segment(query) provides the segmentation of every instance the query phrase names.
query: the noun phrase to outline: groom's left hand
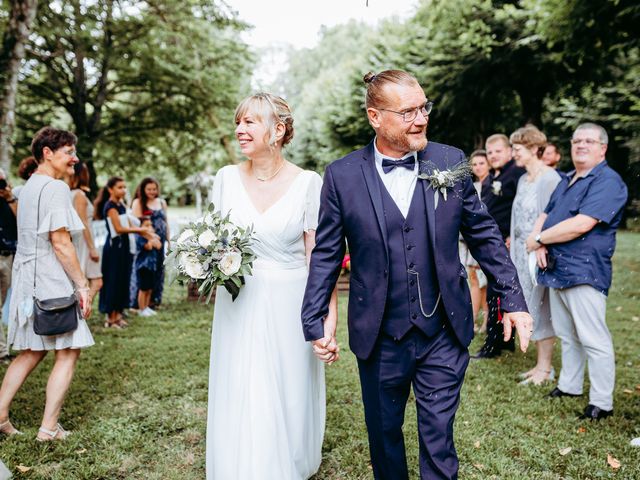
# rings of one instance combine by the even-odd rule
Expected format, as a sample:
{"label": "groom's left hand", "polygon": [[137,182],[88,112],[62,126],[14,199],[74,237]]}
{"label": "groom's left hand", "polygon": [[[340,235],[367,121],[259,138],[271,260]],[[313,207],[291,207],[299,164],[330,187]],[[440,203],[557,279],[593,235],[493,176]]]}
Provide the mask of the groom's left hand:
{"label": "groom's left hand", "polygon": [[511,338],[513,329],[514,326],[519,339],[520,347],[523,352],[526,352],[533,329],[533,320],[530,314],[526,312],[505,312],[503,316],[504,338],[505,343]]}

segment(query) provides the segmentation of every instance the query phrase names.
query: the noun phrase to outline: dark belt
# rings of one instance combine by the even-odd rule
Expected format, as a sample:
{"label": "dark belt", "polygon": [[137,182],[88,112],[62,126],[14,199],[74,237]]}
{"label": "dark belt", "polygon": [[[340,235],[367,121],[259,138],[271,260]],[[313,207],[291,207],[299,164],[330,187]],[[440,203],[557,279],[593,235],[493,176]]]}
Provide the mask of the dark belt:
{"label": "dark belt", "polygon": [[15,255],[15,251],[0,251],[0,256],[11,256]]}

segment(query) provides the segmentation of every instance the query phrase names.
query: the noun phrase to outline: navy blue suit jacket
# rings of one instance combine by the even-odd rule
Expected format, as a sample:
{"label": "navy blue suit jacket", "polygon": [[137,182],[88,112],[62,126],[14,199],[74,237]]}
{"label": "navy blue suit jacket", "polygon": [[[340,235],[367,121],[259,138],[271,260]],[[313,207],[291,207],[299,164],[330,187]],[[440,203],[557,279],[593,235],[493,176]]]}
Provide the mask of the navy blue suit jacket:
{"label": "navy blue suit jacket", "polygon": [[[366,147],[353,152],[329,165],[326,170],[322,189],[318,227],[316,233],[316,245],[311,256],[310,270],[302,308],[302,319],[304,334],[307,341],[323,338],[323,320],[327,313],[330,296],[336,284],[345,250],[345,238],[348,243],[351,259],[351,273],[348,312],[349,345],[358,358],[365,359],[370,355],[380,332],[387,294],[389,271],[386,227],[382,204],[381,187],[375,165],[373,142]],[[465,267],[459,262],[458,237],[461,232],[473,256],[477,260],[502,301],[501,306],[504,311],[527,311],[526,303],[513,265],[496,224],[480,201],[470,178],[456,184],[449,192],[446,201],[441,196],[435,209],[434,193],[427,180],[418,180],[416,188],[425,188],[425,212],[427,216],[429,235],[433,249],[439,286],[448,319],[457,337],[464,346],[468,346],[473,337],[473,323],[471,302]],[[426,148],[418,153],[418,161],[429,161],[441,170],[449,169],[466,160],[462,150],[430,141]]]}

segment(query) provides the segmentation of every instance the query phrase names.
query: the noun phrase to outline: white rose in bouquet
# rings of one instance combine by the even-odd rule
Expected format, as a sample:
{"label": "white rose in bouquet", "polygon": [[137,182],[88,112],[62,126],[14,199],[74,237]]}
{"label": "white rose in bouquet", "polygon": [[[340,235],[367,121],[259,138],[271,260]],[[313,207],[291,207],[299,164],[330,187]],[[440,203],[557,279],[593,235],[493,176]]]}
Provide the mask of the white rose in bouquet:
{"label": "white rose in bouquet", "polygon": [[240,268],[242,260],[242,255],[237,252],[226,252],[222,257],[218,263],[218,267],[222,273],[228,276],[232,276],[238,272]]}
{"label": "white rose in bouquet", "polygon": [[198,244],[204,248],[210,247],[208,246],[216,240],[216,235],[212,231],[207,229],[202,233],[198,236]]}
{"label": "white rose in bouquet", "polygon": [[176,240],[176,243],[179,244],[185,243],[186,241],[187,240],[194,236],[195,232],[191,229],[185,229],[178,237]]}
{"label": "white rose in bouquet", "polygon": [[195,254],[191,253],[182,253],[179,258],[179,263],[186,275],[194,279],[202,279],[206,278],[207,274],[204,269],[202,265]]}

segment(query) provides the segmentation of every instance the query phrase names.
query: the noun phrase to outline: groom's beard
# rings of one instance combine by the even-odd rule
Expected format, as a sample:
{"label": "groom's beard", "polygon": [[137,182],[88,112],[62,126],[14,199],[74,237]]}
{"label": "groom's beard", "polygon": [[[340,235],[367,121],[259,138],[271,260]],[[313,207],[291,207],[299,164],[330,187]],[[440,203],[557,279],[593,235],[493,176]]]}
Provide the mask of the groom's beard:
{"label": "groom's beard", "polygon": [[414,151],[421,151],[426,147],[427,143],[426,132],[427,128],[426,124],[421,132],[413,134],[406,132],[392,132],[383,127],[381,127],[378,134],[384,137],[387,141],[389,143],[397,147],[398,150],[407,152]]}

